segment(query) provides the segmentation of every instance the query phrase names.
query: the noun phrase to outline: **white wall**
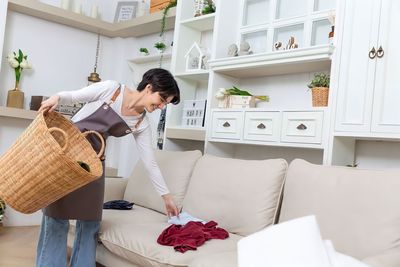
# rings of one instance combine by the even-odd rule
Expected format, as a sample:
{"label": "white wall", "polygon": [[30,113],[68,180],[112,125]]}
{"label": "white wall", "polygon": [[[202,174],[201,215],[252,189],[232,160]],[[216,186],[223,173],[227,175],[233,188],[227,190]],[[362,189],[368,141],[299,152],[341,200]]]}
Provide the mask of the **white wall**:
{"label": "white wall", "polygon": [[[95,34],[10,11],[6,15],[4,1],[0,1],[0,48],[4,56],[19,49],[26,53],[33,66],[33,70],[24,70],[21,80],[21,88],[25,94],[25,108],[29,109],[30,96],[35,95],[45,95],[49,96],[61,90],[74,90],[87,85],[87,77],[93,70],[97,38]],[[98,66],[97,71],[103,80],[114,79],[126,84],[133,89],[147,68],[159,66],[159,64],[138,66],[133,70],[128,66],[127,59],[138,56],[138,48],[147,46],[153,53],[152,45],[160,39],[157,34],[138,38],[109,38],[102,36]],[[119,175],[128,176],[135,165],[138,158],[132,136],[128,136],[122,140],[110,139],[108,143],[106,165],[119,168]],[[5,118],[0,117],[0,155],[5,152],[8,148],[27,126],[30,121]],[[1,57],[0,82],[0,105],[4,106],[6,102],[7,91],[13,88],[15,79],[13,69],[9,66],[5,57]],[[8,208],[6,212],[5,225],[25,225],[40,224],[41,212],[30,215],[23,215]],[[149,115],[154,135],[157,127],[159,112]],[[173,31],[166,33],[166,44],[172,41]],[[111,5],[117,1],[99,1],[99,4]],[[111,10],[108,16],[113,18],[114,10]],[[169,68],[167,61],[163,67]],[[46,1],[53,3],[59,3],[59,1]],[[5,34],[1,33],[5,27]]]}
{"label": "white wall", "polygon": [[[2,54],[3,48],[4,37],[6,22],[6,18],[7,10],[8,0],[2,0],[4,1],[0,1],[0,58],[3,58]],[[0,72],[1,70],[1,63],[0,65]]]}

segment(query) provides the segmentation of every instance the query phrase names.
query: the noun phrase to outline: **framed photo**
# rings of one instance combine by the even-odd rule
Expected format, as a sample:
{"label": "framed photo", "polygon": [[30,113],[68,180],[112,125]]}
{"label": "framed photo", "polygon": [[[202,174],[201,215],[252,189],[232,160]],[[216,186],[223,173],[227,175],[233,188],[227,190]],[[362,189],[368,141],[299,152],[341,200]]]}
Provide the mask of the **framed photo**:
{"label": "framed photo", "polygon": [[122,2],[118,2],[115,14],[114,21],[114,22],[118,22],[127,21],[132,19],[136,17],[136,14],[138,6],[138,2],[136,1],[120,1]]}

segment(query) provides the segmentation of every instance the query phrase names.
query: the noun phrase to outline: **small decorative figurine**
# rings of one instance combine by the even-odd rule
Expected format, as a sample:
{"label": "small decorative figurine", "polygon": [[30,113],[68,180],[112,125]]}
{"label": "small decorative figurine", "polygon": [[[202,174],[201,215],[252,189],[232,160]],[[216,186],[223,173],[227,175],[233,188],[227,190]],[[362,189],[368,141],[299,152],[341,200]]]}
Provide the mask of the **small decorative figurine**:
{"label": "small decorative figurine", "polygon": [[233,57],[238,56],[238,48],[236,44],[231,44],[228,49],[228,56],[229,56]]}
{"label": "small decorative figurine", "polygon": [[254,52],[250,51],[250,44],[246,41],[242,41],[240,45],[240,49],[238,55],[240,56],[245,55],[249,55],[253,53]]}

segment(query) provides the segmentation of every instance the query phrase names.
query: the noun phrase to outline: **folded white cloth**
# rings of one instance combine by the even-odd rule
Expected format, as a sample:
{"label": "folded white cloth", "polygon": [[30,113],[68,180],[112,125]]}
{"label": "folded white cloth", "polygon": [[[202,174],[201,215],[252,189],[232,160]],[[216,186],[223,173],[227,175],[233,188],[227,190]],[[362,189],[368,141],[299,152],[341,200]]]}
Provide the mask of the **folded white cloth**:
{"label": "folded white cloth", "polygon": [[205,223],[205,221],[192,216],[186,212],[183,212],[179,214],[179,218],[176,216],[171,217],[168,221],[168,223],[178,225],[184,225],[188,223],[189,221],[193,221]]}
{"label": "folded white cloth", "polygon": [[241,239],[238,243],[238,267],[262,267],[266,266],[273,267],[368,267],[368,266],[348,256],[336,252],[331,242],[322,240],[320,232],[315,216],[307,216],[268,227],[258,232]]}

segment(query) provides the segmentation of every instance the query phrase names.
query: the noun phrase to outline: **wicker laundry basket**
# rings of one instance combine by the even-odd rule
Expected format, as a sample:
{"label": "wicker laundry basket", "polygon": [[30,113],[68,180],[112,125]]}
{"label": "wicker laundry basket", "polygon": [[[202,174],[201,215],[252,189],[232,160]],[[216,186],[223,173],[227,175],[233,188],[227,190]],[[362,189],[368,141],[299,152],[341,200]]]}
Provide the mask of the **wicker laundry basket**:
{"label": "wicker laundry basket", "polygon": [[[12,208],[23,213],[32,213],[48,205],[84,185],[100,177],[103,172],[102,164],[99,157],[104,152],[104,140],[99,133],[92,131],[81,133],[75,125],[59,113],[52,112],[47,114],[40,113],[5,154],[0,157],[0,197]],[[97,154],[84,136],[92,133],[97,135],[102,143],[102,150]],[[85,162],[91,170],[86,170],[77,162]]]}

